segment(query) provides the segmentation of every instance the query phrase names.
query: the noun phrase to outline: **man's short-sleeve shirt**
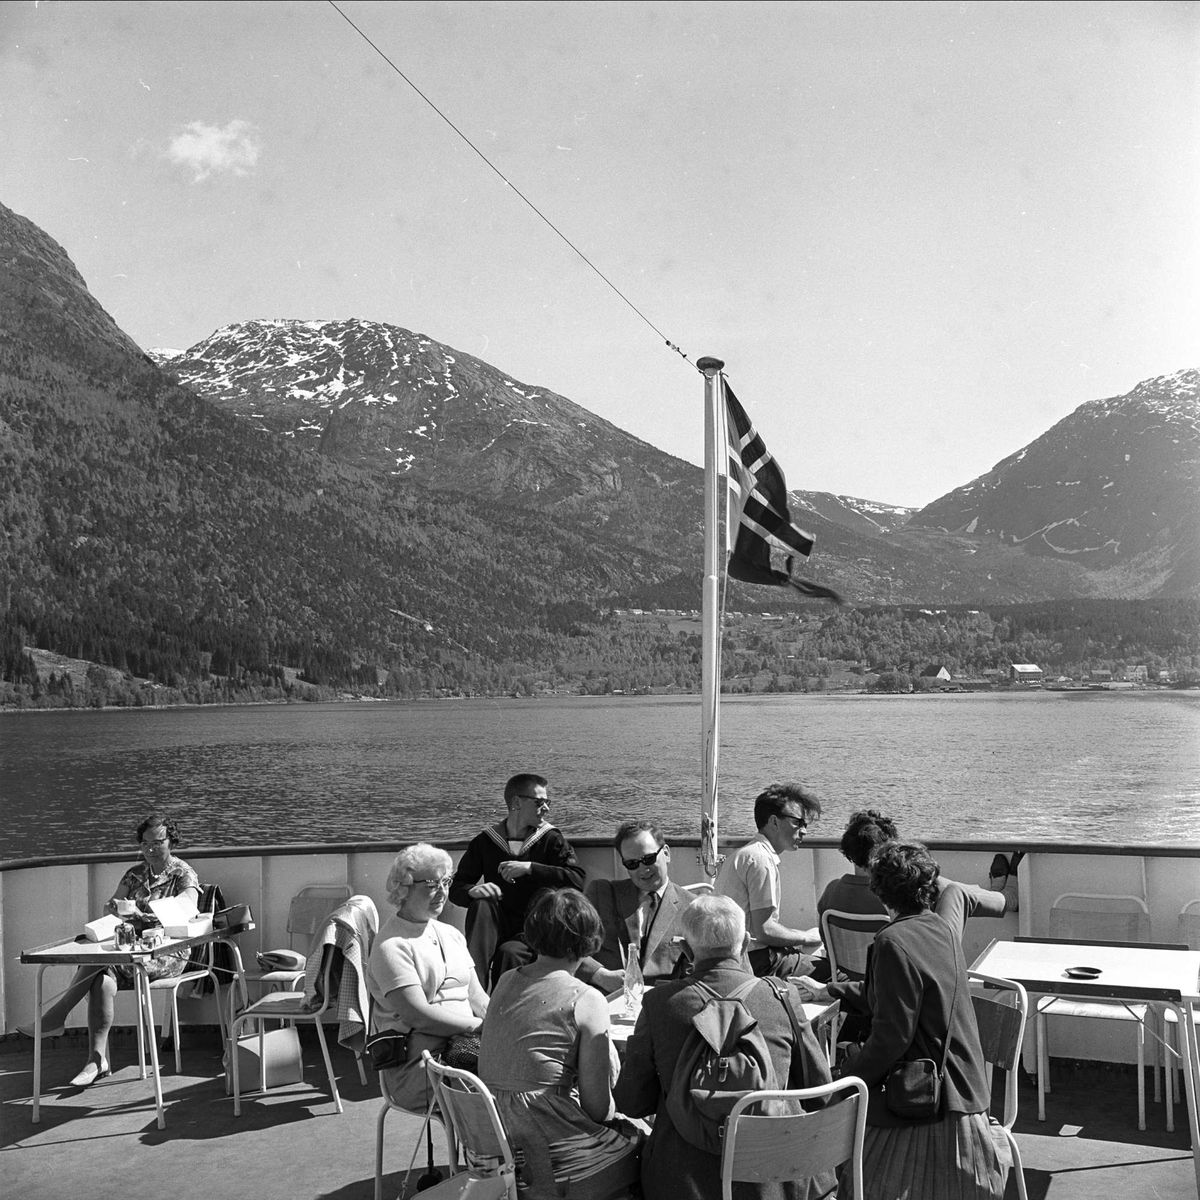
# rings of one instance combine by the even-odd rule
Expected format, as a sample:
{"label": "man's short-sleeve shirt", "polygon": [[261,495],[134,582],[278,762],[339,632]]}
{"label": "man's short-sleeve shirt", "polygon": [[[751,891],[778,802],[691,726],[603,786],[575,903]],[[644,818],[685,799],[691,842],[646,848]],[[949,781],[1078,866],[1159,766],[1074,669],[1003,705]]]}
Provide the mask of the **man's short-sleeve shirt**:
{"label": "man's short-sleeve shirt", "polygon": [[751,951],[764,947],[768,944],[755,938],[749,928],[749,916],[753,910],[768,909],[777,919],[781,903],[780,858],[766,837],[760,834],[728,856],[721,868],[715,886],[715,893],[731,898],[746,913],[748,930],[751,934],[749,947]]}

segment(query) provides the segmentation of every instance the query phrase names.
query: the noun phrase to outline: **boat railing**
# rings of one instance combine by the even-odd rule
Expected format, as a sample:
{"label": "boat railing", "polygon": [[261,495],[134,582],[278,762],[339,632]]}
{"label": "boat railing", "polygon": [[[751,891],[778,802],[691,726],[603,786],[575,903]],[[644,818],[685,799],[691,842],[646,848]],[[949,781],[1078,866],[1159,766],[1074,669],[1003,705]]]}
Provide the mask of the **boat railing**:
{"label": "boat railing", "polygon": [[[1134,894],[1147,899],[1154,941],[1176,941],[1178,916],[1184,905],[1200,896],[1200,844],[1112,846],[1044,842],[1021,845],[1026,853],[1019,870],[1020,912],[997,919],[969,920],[963,942],[969,962],[994,938],[1048,935],[1048,911],[1056,896],[1072,891]],[[257,928],[241,938],[242,956],[252,964],[254,951],[287,946],[287,915],[292,896],[307,884],[347,883],[353,892],[371,896],[383,917],[388,911],[384,884],[392,860],[405,841],[233,847],[187,848],[180,853],[195,867],[203,883],[218,883],[228,903],[248,903]],[[85,923],[100,913],[121,874],[137,857],[128,852],[46,857],[0,862],[0,1021],[5,1034],[33,1016],[35,971],[18,963],[21,950],[81,931]],[[799,852],[782,856],[784,923],[805,929],[816,927],[816,902],[827,883],[850,870],[834,839],[812,838]],[[1019,848],[1010,843],[938,840],[929,844],[947,878],[986,886],[993,854]],[[1091,1059],[1123,1061],[1132,1056],[1125,1040],[1103,1030],[1071,1029],[1056,1034],[1056,1053]],[[589,877],[620,877],[624,873],[608,838],[572,838]],[[680,884],[702,881],[698,838],[672,838],[671,876]],[[211,999],[181,1001],[181,1022],[216,1024]],[[47,997],[67,984],[68,968],[50,968],[45,979]],[[457,861],[467,843],[465,839],[440,841]],[[444,918],[461,927],[464,910],[448,905]],[[117,1022],[133,1024],[131,1005],[128,1014],[118,1007]],[[82,1006],[67,1024],[85,1024]],[[733,838],[723,851],[746,839]]]}

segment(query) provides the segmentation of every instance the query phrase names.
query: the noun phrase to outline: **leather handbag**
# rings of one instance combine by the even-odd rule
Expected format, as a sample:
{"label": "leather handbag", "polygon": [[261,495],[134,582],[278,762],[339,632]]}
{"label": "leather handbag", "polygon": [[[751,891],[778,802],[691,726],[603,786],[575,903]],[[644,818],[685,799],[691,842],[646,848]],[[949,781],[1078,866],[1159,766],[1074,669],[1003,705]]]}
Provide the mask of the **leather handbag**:
{"label": "leather handbag", "polygon": [[885,1084],[887,1107],[894,1115],[908,1119],[925,1119],[938,1116],[941,1106],[942,1072],[945,1059],[941,1067],[928,1057],[895,1064],[888,1073]]}
{"label": "leather handbag", "polygon": [[369,1036],[365,1042],[365,1051],[376,1071],[380,1071],[405,1065],[408,1060],[408,1050],[409,1032],[385,1031]]}
{"label": "leather handbag", "polygon": [[940,1065],[929,1057],[903,1061],[893,1065],[885,1079],[886,1106],[893,1115],[910,1120],[930,1119],[940,1116],[942,1100],[942,1083],[949,1049],[950,1033],[957,996],[958,981],[957,973]]}

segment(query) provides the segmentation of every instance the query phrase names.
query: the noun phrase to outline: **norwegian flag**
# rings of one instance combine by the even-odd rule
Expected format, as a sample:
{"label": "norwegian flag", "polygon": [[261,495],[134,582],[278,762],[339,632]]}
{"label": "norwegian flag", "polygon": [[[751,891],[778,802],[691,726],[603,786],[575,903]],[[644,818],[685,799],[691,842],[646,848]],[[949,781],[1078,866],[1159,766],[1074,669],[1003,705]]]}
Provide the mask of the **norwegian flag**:
{"label": "norwegian flag", "polygon": [[[842,604],[842,598],[831,588],[792,576],[793,555],[809,556],[814,546],[814,537],[791,521],[784,475],[726,381],[722,379],[727,421],[731,497],[728,531],[737,535],[727,565],[728,576],[747,583],[792,587],[809,597],[829,599]],[[783,571],[771,564],[772,545],[786,555]]]}

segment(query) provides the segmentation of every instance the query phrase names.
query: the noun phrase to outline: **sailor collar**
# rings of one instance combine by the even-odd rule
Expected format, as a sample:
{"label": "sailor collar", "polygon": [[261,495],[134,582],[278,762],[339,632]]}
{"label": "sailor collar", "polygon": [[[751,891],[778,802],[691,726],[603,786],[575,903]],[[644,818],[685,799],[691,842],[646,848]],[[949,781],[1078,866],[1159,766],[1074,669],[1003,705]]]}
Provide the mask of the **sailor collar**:
{"label": "sailor collar", "polygon": [[[551,831],[556,828],[544,820],[522,843],[517,853],[521,855],[526,854],[529,848]],[[501,820],[498,824],[487,828],[486,832],[506,853],[510,853],[509,840],[506,833],[505,821]]]}

